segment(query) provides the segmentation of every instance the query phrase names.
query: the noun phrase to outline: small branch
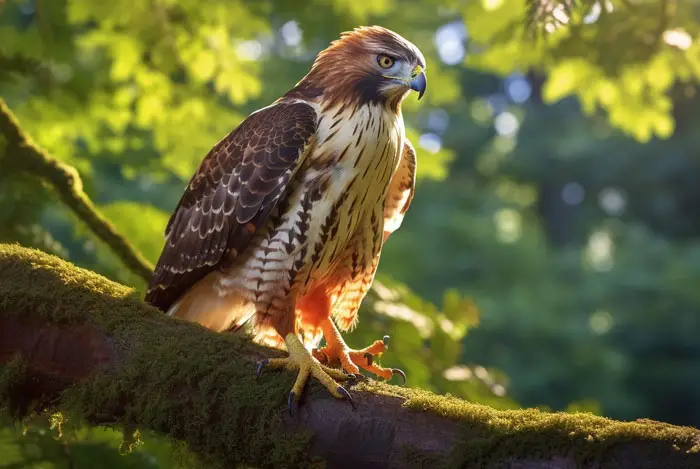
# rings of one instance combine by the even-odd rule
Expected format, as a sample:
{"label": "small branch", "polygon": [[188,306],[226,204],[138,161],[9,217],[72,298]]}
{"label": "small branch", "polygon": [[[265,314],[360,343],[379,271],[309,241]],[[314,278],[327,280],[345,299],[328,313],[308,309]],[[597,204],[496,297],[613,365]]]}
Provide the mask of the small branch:
{"label": "small branch", "polygon": [[312,383],[299,413],[292,417],[286,411],[286,396],[295,377],[289,372],[264,372],[260,379],[255,379],[255,360],[279,353],[254,345],[241,335],[217,334],[196,325],[173,319],[133,298],[129,289],[39,251],[0,244],[0,409],[8,409],[18,418],[34,410],[60,409],[67,418],[157,431],[186,442],[209,466],[316,467],[324,463],[331,468],[394,468],[415,467],[438,468],[617,468],[700,467],[700,431],[651,421],[619,422],[587,414],[546,413],[535,410],[500,411],[454,398],[438,396],[425,392],[370,382],[350,388],[358,410],[353,411],[347,402],[332,399],[325,390]]}
{"label": "small branch", "polygon": [[50,184],[58,193],[63,201],[90,229],[96,236],[109,246],[128,268],[147,282],[151,279],[153,267],[117,230],[99,211],[84,192],[81,178],[76,169],[57,160],[36,144],[22,129],[18,121],[4,101],[0,97],[0,134],[5,137],[4,160],[2,165],[4,168],[20,170],[37,177]]}

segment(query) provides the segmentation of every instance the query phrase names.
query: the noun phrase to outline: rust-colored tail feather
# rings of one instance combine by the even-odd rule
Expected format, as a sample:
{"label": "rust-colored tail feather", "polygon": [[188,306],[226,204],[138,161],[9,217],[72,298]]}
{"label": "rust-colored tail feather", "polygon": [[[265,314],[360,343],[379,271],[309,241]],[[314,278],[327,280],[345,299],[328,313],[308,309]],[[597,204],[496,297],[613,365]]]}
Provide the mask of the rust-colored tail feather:
{"label": "rust-colored tail feather", "polygon": [[234,326],[244,324],[254,313],[254,306],[242,295],[230,290],[223,291],[217,287],[219,272],[212,272],[206,276],[192,287],[168,309],[167,314],[171,316],[198,323],[215,331],[222,331]]}

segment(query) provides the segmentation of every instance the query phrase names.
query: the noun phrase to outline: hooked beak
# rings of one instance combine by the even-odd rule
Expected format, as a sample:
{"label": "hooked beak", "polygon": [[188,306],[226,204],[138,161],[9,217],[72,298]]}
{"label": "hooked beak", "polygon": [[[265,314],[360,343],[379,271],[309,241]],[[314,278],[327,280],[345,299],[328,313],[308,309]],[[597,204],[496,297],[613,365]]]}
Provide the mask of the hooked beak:
{"label": "hooked beak", "polygon": [[418,92],[418,99],[420,100],[425,92],[427,85],[427,78],[425,72],[421,66],[417,66],[412,73],[412,77],[409,83],[411,90]]}

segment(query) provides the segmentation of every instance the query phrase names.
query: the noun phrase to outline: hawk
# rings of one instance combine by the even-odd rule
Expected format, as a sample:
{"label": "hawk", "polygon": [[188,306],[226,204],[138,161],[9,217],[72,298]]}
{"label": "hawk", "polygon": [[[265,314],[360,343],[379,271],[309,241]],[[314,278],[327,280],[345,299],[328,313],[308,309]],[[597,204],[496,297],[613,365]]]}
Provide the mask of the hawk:
{"label": "hawk", "polygon": [[[387,380],[403,371],[381,367],[371,359],[385,350],[385,340],[378,340],[363,350],[350,350],[338,330],[349,331],[356,323],[358,309],[373,280],[384,241],[399,226],[414,194],[416,152],[406,138],[401,103],[412,89],[421,98],[426,89],[425,60],[418,48],[395,32],[374,25],[347,32],[318,55],[309,72],[292,89],[269,106],[252,113],[206,155],[185,190],[165,230],[166,242],[146,294],[146,301],[173,316],[201,324],[216,331],[234,330],[249,324],[256,341],[288,350],[288,358],[265,360],[258,365],[258,375],[262,367],[298,369],[298,377],[289,395],[289,410],[298,399],[309,376],[315,377],[336,397],[351,400],[348,391],[336,382],[358,376],[361,368]],[[315,349],[323,335],[327,344],[321,349]],[[338,362],[342,369],[330,367]]]}

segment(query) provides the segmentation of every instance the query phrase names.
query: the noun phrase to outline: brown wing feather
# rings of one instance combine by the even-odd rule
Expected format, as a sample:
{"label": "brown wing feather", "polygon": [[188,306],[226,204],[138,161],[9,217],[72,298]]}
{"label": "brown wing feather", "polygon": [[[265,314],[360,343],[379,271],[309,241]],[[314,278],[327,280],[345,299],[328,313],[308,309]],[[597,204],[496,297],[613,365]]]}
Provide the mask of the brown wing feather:
{"label": "brown wing feather", "polygon": [[398,170],[393,176],[391,180],[385,203],[384,216],[384,226],[385,238],[392,232],[399,228],[413,198],[414,192],[416,173],[416,156],[414,148],[408,140],[406,140],[404,146],[402,157]]}
{"label": "brown wing feather", "polygon": [[186,290],[225,260],[241,254],[283,195],[315,134],[317,125],[316,111],[307,103],[282,100],[249,116],[244,122],[216,145],[203,160],[187,187],[165,230],[166,241],[144,300],[166,311]]}

